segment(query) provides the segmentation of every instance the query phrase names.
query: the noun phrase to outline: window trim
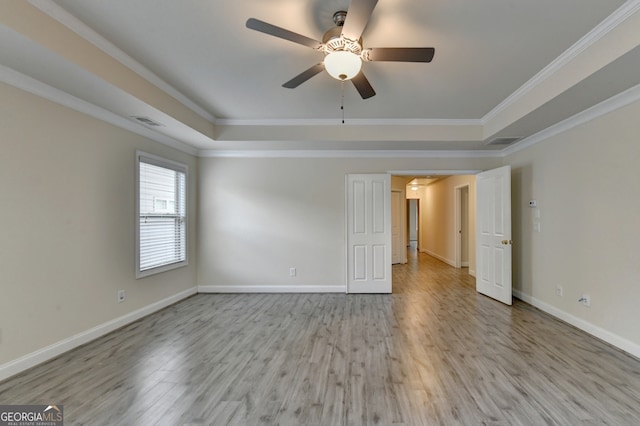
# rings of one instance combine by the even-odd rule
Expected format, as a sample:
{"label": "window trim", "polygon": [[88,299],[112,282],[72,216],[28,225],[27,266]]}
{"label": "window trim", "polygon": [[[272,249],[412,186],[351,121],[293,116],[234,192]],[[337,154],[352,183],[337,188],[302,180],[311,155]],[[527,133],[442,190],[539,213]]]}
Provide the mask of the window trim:
{"label": "window trim", "polygon": [[[189,257],[189,210],[188,206],[189,178],[189,167],[185,164],[141,151],[136,151],[135,197],[135,273],[137,279],[183,267],[188,265]],[[185,200],[184,220],[185,260],[180,262],[173,263],[152,268],[141,271],[140,266],[140,167],[141,162],[176,171],[181,172],[185,174],[185,187],[184,202]]]}

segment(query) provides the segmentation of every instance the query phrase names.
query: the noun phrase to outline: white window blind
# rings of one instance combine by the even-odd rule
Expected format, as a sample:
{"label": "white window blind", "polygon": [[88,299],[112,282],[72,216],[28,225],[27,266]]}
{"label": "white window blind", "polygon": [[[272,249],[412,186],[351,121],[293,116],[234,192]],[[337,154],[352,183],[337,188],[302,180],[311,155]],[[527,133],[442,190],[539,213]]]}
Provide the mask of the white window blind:
{"label": "white window blind", "polygon": [[137,276],[140,277],[186,265],[187,259],[186,228],[186,188],[187,166],[146,154],[139,153],[138,157],[137,236]]}

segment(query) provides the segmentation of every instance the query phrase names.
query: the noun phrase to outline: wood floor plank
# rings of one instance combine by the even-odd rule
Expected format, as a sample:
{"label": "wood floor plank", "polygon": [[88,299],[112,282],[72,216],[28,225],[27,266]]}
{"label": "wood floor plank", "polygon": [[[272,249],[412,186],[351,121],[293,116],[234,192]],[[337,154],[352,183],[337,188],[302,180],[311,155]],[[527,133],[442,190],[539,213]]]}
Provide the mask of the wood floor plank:
{"label": "wood floor plank", "polygon": [[227,294],[194,296],[1,383],[0,404],[19,404],[54,402],[64,405],[66,424],[171,425],[304,425],[538,425],[599,424],[622,425],[640,424],[640,361],[517,300],[511,308],[476,293],[473,280],[464,269],[455,269],[426,255],[410,252],[410,263],[393,267],[393,295],[295,294]]}

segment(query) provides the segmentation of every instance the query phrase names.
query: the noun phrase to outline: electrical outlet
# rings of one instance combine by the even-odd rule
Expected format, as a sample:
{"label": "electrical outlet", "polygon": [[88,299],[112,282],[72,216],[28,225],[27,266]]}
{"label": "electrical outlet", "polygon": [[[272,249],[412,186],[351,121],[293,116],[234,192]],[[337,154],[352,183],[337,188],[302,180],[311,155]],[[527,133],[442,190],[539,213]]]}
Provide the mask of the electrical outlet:
{"label": "electrical outlet", "polygon": [[297,273],[297,271],[295,267],[291,267],[289,270],[289,276],[291,277],[295,277]]}
{"label": "electrical outlet", "polygon": [[556,295],[559,297],[563,297],[563,286],[559,285],[556,288]]}
{"label": "electrical outlet", "polygon": [[125,290],[119,290],[117,293],[117,299],[118,303],[120,303],[124,302],[126,297]]}
{"label": "electrical outlet", "polygon": [[577,301],[587,307],[590,307],[590,295],[588,294],[583,294],[579,300]]}

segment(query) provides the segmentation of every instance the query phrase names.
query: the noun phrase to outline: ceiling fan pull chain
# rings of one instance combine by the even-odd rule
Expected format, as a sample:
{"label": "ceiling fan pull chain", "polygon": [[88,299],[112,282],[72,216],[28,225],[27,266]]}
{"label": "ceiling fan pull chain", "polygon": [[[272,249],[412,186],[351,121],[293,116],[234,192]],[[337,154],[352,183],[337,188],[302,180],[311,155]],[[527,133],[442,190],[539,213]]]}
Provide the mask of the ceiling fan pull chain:
{"label": "ceiling fan pull chain", "polygon": [[344,105],[344,80],[342,80],[341,83],[341,106],[342,120],[342,124],[346,123],[345,122]]}

